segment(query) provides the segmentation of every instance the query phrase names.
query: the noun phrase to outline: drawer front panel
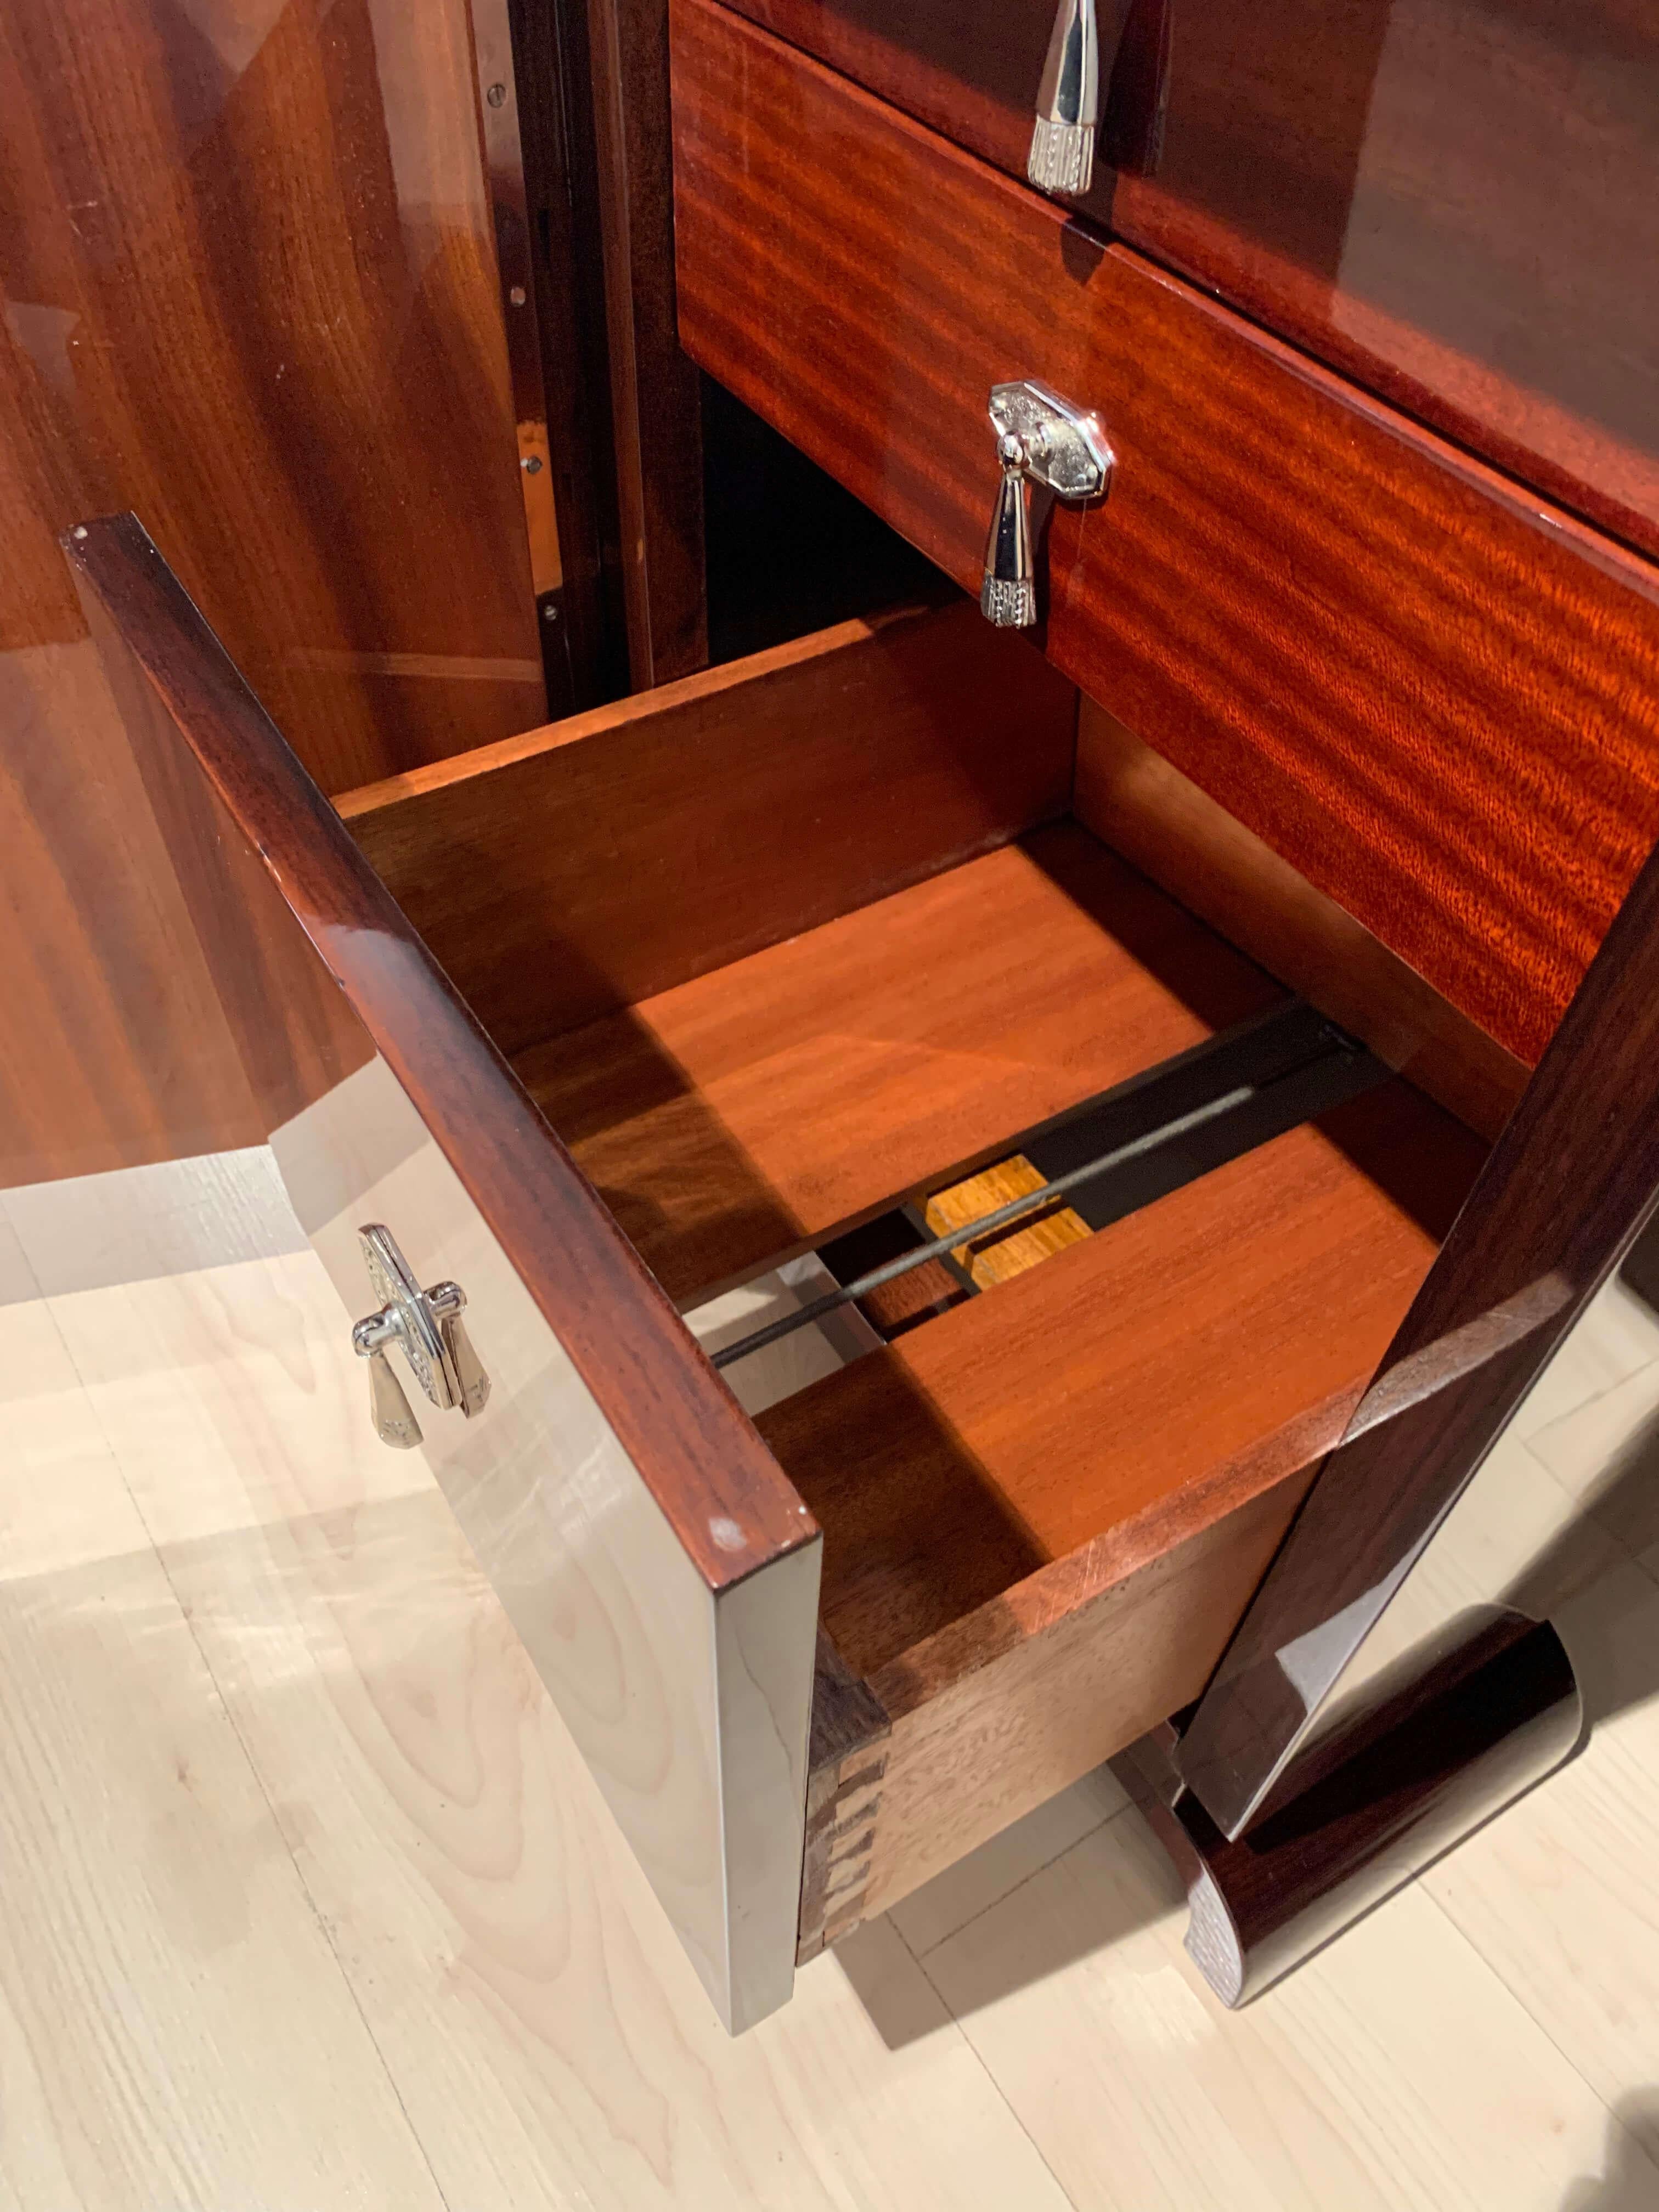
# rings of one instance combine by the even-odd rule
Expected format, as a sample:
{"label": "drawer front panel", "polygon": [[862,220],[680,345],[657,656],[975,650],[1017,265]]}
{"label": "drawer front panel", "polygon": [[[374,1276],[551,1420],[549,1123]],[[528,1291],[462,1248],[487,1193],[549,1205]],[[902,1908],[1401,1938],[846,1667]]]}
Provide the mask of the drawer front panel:
{"label": "drawer front panel", "polygon": [[1659,575],[1140,260],[1086,236],[1058,209],[709,0],[672,0],[678,278],[682,339],[695,358],[969,588],[976,590],[998,471],[985,405],[994,383],[1036,377],[1103,416],[1118,463],[1103,506],[1054,511],[1047,534],[1047,651],[1060,668],[1365,925],[1501,1043],[1534,1060],[1659,828]]}
{"label": "drawer front panel", "polygon": [[[1466,0],[1098,0],[1103,117],[1094,184],[1082,205],[1092,221],[1167,261],[1379,392],[1648,550],[1659,551],[1659,313],[1647,275],[1659,246],[1659,22],[1629,0],[1538,0],[1528,8],[1470,6]],[[1024,177],[1054,0],[737,0],[738,9],[1014,175]]]}
{"label": "drawer front panel", "polygon": [[727,1390],[245,685],[133,517],[87,526],[70,550],[203,957],[240,1048],[245,1081],[299,1217],[342,1294],[341,1328],[396,1305],[396,1285],[370,1275],[358,1231],[385,1224],[420,1286],[461,1285],[471,1355],[449,1348],[474,1408],[429,1404],[422,1377],[445,1363],[417,1313],[379,1370],[366,1358],[362,1416],[409,1445],[410,1411],[427,1462],[723,2017],[741,2028],[788,1997],[795,1950],[820,1547],[811,1519]]}

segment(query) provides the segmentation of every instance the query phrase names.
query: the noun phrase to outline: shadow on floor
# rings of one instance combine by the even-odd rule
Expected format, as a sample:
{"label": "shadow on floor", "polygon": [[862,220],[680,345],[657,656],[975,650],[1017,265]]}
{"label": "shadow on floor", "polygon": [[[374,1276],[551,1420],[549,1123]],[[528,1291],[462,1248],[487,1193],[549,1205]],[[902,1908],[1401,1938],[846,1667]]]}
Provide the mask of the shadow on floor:
{"label": "shadow on floor", "polygon": [[[1659,1536],[1659,1412],[1616,1450],[1572,1519],[1496,1597],[1537,1618],[1554,1618],[1574,1661],[1590,1729],[1659,1696],[1659,1638],[1649,1634],[1650,1607],[1636,1608],[1608,1577],[1629,1574],[1632,1556]],[[1121,1940],[1180,1901],[1180,1884],[1159,1853],[1167,1889],[1104,1879],[1098,1863],[1077,1884],[1065,1922],[1034,1914],[1030,1945],[1011,1955],[999,1950],[1000,1967],[979,2001],[994,2002]],[[1601,2180],[1586,2180],[1583,2189],[1599,2191],[1569,2199],[1571,2212],[1659,2212],[1659,2089],[1628,2101],[1625,2124],[1651,2155],[1624,2170],[1624,2137],[1615,2137],[1609,2154],[1616,2161]],[[842,1964],[884,2039],[893,2044],[923,2032],[889,2015],[895,1997],[860,1972],[858,1958],[842,1946]],[[1616,1564],[1585,1582],[1586,1536],[1613,1536],[1622,1548]],[[1121,1847],[1139,1858],[1142,1852],[1125,1827]],[[1132,1813],[1115,1817],[1115,1831],[1139,1819]]]}
{"label": "shadow on floor", "polygon": [[[1083,1958],[1119,1945],[1182,1905],[1184,1891],[1175,1870],[1133,1806],[1125,1806],[1070,1850],[1089,1854],[1089,1862],[1066,1891],[1065,1912],[1033,1912],[1023,1929],[1017,1959],[978,1960],[971,2011],[980,2011],[1006,1996],[1057,1974]],[[861,1929],[836,1948],[835,1957],[887,2047],[896,2050],[939,2027],[938,1999],[921,2001],[920,1988],[907,1977],[901,1985],[884,1970],[884,1949],[874,1942],[860,1949]]]}
{"label": "shadow on floor", "polygon": [[1560,2212],[1653,2212],[1659,2201],[1659,2172],[1654,2161],[1659,2155],[1659,2087],[1651,2087],[1622,2098],[1614,2108],[1603,2171],[1576,2182],[1561,2204]]}

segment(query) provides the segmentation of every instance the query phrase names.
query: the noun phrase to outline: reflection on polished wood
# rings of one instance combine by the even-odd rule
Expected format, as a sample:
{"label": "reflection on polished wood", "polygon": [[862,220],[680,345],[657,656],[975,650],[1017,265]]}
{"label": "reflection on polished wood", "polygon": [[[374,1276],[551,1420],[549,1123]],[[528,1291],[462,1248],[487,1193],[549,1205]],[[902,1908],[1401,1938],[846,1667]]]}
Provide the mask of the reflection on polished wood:
{"label": "reflection on polished wood", "polygon": [[[6,746],[0,813],[11,958],[0,1019],[0,1176],[14,1182],[239,1141],[235,1122],[215,1121],[220,1078],[137,776],[102,744],[116,723],[56,540],[68,524],[110,507],[137,507],[325,788],[333,790],[521,729],[546,713],[463,0],[398,11],[375,0],[265,0],[159,8],[144,0],[18,0],[0,25],[0,717]],[[134,1039],[153,1024],[167,1089],[137,1071]]]}
{"label": "reflection on polished wood", "polygon": [[1109,501],[1093,511],[1058,507],[1048,528],[1048,651],[1060,666],[1513,1054],[1535,1060],[1659,828],[1659,574],[1334,378],[1122,247],[1097,246],[1060,208],[933,136],[709,0],[673,0],[681,335],[696,358],[957,577],[976,589],[996,474],[984,407],[994,381],[1032,374],[1101,412],[1119,459]]}
{"label": "reflection on polished wood", "polygon": [[1443,1518],[1648,1216],[1659,1185],[1659,854],[1647,862],[1382,1364],[1344,1441],[1327,1462],[1183,1737],[1176,1763],[1209,1814],[1230,1838],[1295,1792],[1348,1667]]}
{"label": "reflection on polished wood", "polygon": [[[543,696],[501,315],[482,170],[466,9],[454,0],[400,15],[356,0],[323,11],[308,0],[270,0],[252,13],[217,0],[179,16],[123,0],[31,1],[9,9],[0,44],[0,111],[7,118],[10,222],[0,253],[5,295],[3,438],[23,498],[5,543],[7,644],[34,645],[80,635],[73,598],[55,550],[56,534],[88,513],[135,507],[325,789],[335,790],[525,727]],[[419,676],[386,674],[380,655],[426,656]]]}
{"label": "reflection on polished wood", "polygon": [[1249,2002],[1570,1759],[1581,1742],[1586,1712],[1571,1660],[1554,1627],[1500,1606],[1473,1607],[1374,1688],[1374,1703],[1322,1744],[1292,1798],[1235,1839],[1224,1837],[1170,1760],[1178,1739],[1167,1725],[1115,1763],[1187,1883],[1192,1917],[1186,1947],[1217,1994],[1231,2007]]}
{"label": "reflection on polished wood", "polygon": [[452,1413],[423,1418],[426,1455],[478,1559],[578,1740],[719,2010],[735,2032],[786,2000],[793,1972],[818,1563],[817,1530],[755,1431],[280,736],[131,516],[79,526],[68,543],[119,689],[150,703],[130,725],[157,753],[151,772],[175,801],[167,850],[296,1213],[331,1269],[349,1318],[374,1307],[358,1250],[358,1224],[385,1219],[422,1281],[457,1280],[471,1299],[467,1330],[495,1383],[476,1420]]}
{"label": "reflection on polished wood", "polygon": [[[1472,7],[1455,0],[1268,0],[1243,10],[1224,0],[1103,0],[1101,15],[1108,119],[1086,213],[1402,406],[1647,550],[1659,553],[1659,325],[1647,273],[1659,248],[1653,180],[1659,161],[1659,24],[1634,0],[1534,0],[1528,7]],[[1035,94],[1054,14],[1051,0],[732,0],[738,9],[1016,176],[1024,176]]]}

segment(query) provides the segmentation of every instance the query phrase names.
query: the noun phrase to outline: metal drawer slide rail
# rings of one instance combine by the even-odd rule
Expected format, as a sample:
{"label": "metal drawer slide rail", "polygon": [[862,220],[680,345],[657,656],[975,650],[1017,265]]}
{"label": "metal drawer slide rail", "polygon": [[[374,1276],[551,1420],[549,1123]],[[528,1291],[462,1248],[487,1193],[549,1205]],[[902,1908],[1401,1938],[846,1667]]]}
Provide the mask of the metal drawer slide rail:
{"label": "metal drawer slide rail", "polygon": [[[939,1261],[1066,1200],[1097,1231],[1389,1078],[1387,1066],[1304,1001],[1291,1000],[1007,1141],[991,1158],[1022,1154],[1045,1177],[1040,1186],[946,1234],[922,1242],[715,1352],[714,1365],[727,1367],[932,1261]],[[960,1168],[934,1187],[943,1188],[963,1177]],[[914,1205],[901,1209],[915,1222]]]}

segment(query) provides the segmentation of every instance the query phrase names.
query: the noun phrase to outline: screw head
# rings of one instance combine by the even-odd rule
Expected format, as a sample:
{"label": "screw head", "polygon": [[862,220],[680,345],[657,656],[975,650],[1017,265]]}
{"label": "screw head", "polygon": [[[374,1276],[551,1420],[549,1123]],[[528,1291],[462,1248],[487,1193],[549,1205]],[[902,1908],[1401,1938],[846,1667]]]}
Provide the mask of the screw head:
{"label": "screw head", "polygon": [[493,108],[499,108],[505,103],[507,97],[507,88],[504,82],[497,82],[489,85],[486,93],[487,103]]}
{"label": "screw head", "polygon": [[532,454],[521,459],[521,466],[526,473],[532,475],[541,472],[543,464],[539,456]]}

